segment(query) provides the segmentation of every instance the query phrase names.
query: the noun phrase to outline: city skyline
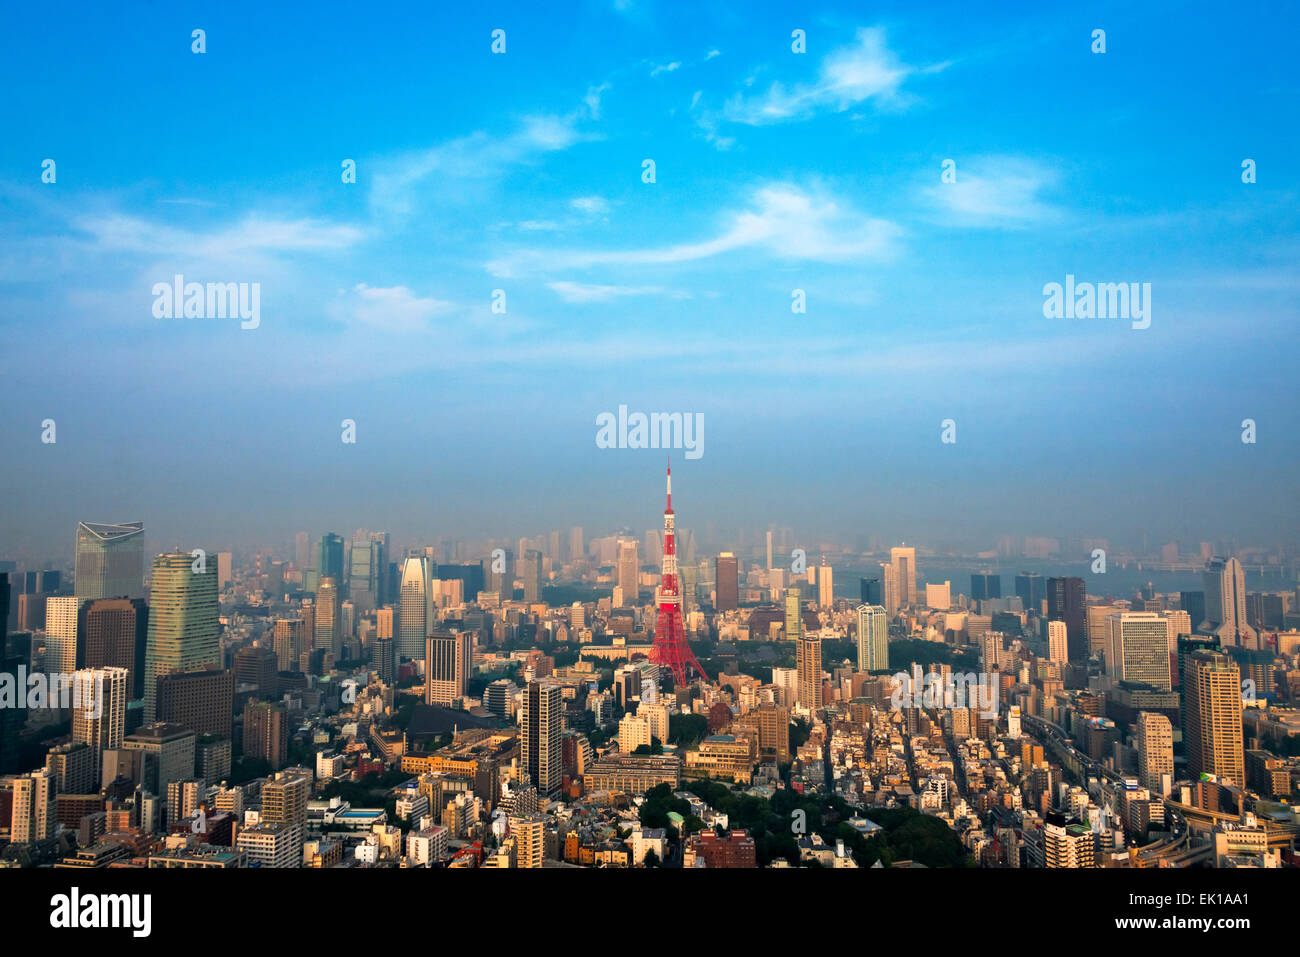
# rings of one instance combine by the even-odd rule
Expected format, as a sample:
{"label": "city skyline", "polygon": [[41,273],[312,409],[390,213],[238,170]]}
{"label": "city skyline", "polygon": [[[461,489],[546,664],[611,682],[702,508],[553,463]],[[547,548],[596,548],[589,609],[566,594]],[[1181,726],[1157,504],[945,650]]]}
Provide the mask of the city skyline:
{"label": "city skyline", "polygon": [[[1296,3],[1033,3],[667,0],[286,6],[245,1],[175,4],[0,6],[0,337],[0,870],[10,939],[71,928],[183,941],[208,919],[187,870],[240,894],[255,879],[263,943],[306,939],[330,880],[343,895],[326,917],[383,916],[337,937],[343,949],[390,946],[430,929],[482,949],[498,912],[520,929],[639,881],[693,895],[697,916],[731,939],[774,922],[752,904],[794,886],[891,887],[864,924],[850,904],[813,919],[863,924],[845,940],[905,939],[976,881],[1017,906],[993,925],[1004,944],[1143,929],[1287,933],[1286,877],[1253,873],[1300,869],[1300,294],[1300,78]],[[477,869],[553,871],[553,901],[477,884]],[[809,923],[788,893],[785,925]]]}

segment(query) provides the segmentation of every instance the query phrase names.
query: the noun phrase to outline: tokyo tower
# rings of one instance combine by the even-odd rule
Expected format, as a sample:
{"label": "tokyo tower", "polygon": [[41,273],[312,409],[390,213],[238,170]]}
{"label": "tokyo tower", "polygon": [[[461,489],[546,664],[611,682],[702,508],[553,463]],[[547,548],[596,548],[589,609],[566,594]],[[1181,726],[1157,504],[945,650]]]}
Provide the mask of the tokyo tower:
{"label": "tokyo tower", "polygon": [[671,467],[669,463],[667,475],[667,505],[664,516],[663,564],[655,634],[649,658],[653,662],[670,668],[677,684],[688,684],[688,668],[693,668],[700,677],[708,678],[688,644],[685,637],[675,543],[674,516],[671,501]]}

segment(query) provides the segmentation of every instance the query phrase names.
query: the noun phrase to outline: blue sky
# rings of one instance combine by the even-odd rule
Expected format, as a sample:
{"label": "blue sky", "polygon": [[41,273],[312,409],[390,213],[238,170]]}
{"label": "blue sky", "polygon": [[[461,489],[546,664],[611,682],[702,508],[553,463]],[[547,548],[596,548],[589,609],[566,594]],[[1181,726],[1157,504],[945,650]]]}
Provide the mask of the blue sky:
{"label": "blue sky", "polygon": [[[1091,4],[1064,11],[1007,3],[972,18],[968,4],[830,4],[791,14],[786,4],[591,2],[554,7],[482,4],[462,15],[427,5],[313,5],[311,15],[250,4],[9,7],[0,15],[0,324],[5,340],[1,540],[33,558],[66,552],[76,520],[144,520],[159,543],[271,544],[301,528],[391,527],[399,540],[657,524],[662,453],[595,448],[595,415],[618,408],[705,413],[705,456],[680,465],[677,487],[682,524],[790,525],[815,535],[867,533],[980,546],[995,533],[1279,541],[1296,533],[1297,85],[1293,48],[1298,15],[1286,5]],[[1138,331],[1122,320],[1044,318],[1042,286],[1070,275],[1093,282],[1151,282],[1152,327]],[[260,282],[261,323],[153,318],[151,287],[179,273],[196,282]],[[941,419],[957,420],[957,444],[940,444]],[[357,444],[339,442],[341,419],[357,421]],[[40,443],[42,419],[56,419],[58,442]],[[1245,417],[1257,420],[1258,443],[1239,441]],[[1241,183],[1242,159],[1256,160],[1258,182]],[[806,291],[807,314],[791,313],[792,289]],[[192,29],[205,29],[207,53],[191,53]],[[341,183],[342,160],[356,160],[357,183]],[[489,52],[495,28],[506,30],[506,54]],[[491,313],[492,290],[505,289],[507,313]],[[57,182],[41,183],[43,159],[57,161]],[[793,29],[806,30],[807,53],[791,52]],[[956,161],[957,183],[940,182],[943,160]],[[1093,29],[1106,30],[1106,53],[1091,53]],[[645,158],[656,161],[656,183],[641,182]]]}

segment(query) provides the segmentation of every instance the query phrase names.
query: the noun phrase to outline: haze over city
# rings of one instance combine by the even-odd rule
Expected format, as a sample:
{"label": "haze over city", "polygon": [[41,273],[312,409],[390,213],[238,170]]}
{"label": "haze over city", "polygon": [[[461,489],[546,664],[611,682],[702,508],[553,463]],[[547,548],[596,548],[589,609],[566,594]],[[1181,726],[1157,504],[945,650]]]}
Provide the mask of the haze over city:
{"label": "haze over city", "polygon": [[[218,900],[241,903],[204,941],[296,947],[323,927],[334,949],[400,947],[413,938],[477,952],[508,927],[529,944],[555,925],[578,947],[606,940],[589,902],[616,899],[659,947],[750,948],[772,931],[827,927],[828,946],[908,947],[977,886],[1014,905],[979,918],[1000,946],[1167,929],[1171,957],[1241,945],[1243,930],[1294,938],[1287,870],[1300,868],[1300,344],[1300,187],[1296,5],[918,0],[857,4],[647,0],[292,5],[122,2],[0,8],[0,780],[0,942],[90,930],[104,943],[194,939]],[[551,870],[543,896],[477,870]]]}

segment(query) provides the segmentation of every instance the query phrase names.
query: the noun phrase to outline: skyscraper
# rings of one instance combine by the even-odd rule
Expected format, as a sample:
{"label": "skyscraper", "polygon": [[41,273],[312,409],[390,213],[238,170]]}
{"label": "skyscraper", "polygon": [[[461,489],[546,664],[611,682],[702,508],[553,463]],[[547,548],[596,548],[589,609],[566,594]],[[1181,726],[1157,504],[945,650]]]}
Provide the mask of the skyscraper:
{"label": "skyscraper", "polygon": [[468,631],[453,632],[437,632],[426,639],[425,667],[426,671],[425,704],[450,706],[465,695],[468,677],[472,667],[473,649],[473,633]]}
{"label": "skyscraper", "polygon": [[541,600],[542,590],[542,553],[535,549],[526,549],[519,564],[519,573],[523,583],[524,600],[528,602],[537,602]]}
{"label": "skyscraper", "polygon": [[295,537],[295,564],[300,575],[305,574],[311,563],[310,546],[310,538],[307,531],[299,531]]}
{"label": "skyscraper", "polygon": [[340,656],[342,647],[342,623],[341,598],[337,580],[331,576],[321,577],[316,594],[313,648],[327,652],[337,660]]}
{"label": "skyscraper", "polygon": [[314,580],[317,584],[326,577],[334,578],[337,586],[344,581],[344,541],[342,536],[331,532],[323,535],[317,544],[315,570],[316,574]]}
{"label": "skyscraper", "polygon": [[54,836],[56,823],[55,782],[53,774],[47,769],[41,769],[12,779],[12,804],[11,843],[15,845],[29,844],[49,839]]}
{"label": "skyscraper", "polygon": [[284,704],[261,701],[250,699],[246,705],[243,717],[243,750],[245,756],[265,760],[274,771],[283,768],[288,759],[289,729],[289,717]]}
{"label": "skyscraper", "polygon": [[796,642],[797,704],[811,711],[823,707],[821,638],[816,634],[802,634]]}
{"label": "skyscraper", "polygon": [[971,574],[971,599],[977,601],[997,598],[1001,598],[1001,582],[1000,575],[992,572],[976,572]]}
{"label": "skyscraper", "polygon": [[368,538],[364,539],[357,538],[353,541],[349,555],[348,596],[361,615],[367,614],[377,607],[381,576],[377,573],[382,564],[382,547]]}
{"label": "skyscraper", "polygon": [[126,597],[139,598],[143,596],[143,522],[115,524],[80,522],[77,527],[75,553],[75,591],[78,598],[89,599]]}
{"label": "skyscraper", "polygon": [[311,796],[312,780],[307,774],[294,770],[277,773],[274,778],[263,783],[261,791],[262,806],[261,819],[264,824],[284,826],[290,830],[289,842],[297,849],[292,857],[296,866],[302,862],[302,845],[306,836],[308,803]]}
{"label": "skyscraper", "polygon": [[883,605],[886,609],[888,615],[892,617],[896,615],[902,607],[898,577],[895,567],[892,563],[888,564],[882,563],[881,566],[883,601]]}
{"label": "skyscraper", "polygon": [[1244,761],[1241,680],[1239,667],[1225,654],[1209,651],[1194,651],[1190,656],[1187,695],[1187,744],[1188,772],[1193,780],[1206,773],[1226,778],[1236,785],[1244,785]]}
{"label": "skyscraper", "polygon": [[1198,631],[1218,637],[1223,647],[1258,647],[1258,632],[1247,622],[1244,571],[1237,558],[1217,558],[1208,563],[1204,572],[1205,621],[1200,624]]}
{"label": "skyscraper", "polygon": [[1083,579],[1076,577],[1054,577],[1047,580],[1048,618],[1066,622],[1070,660],[1075,661],[1085,660],[1090,656],[1086,632],[1085,587]]}
{"label": "skyscraper", "polygon": [[1180,591],[1180,607],[1187,612],[1191,620],[1193,629],[1198,628],[1206,619],[1206,606],[1204,589],[1199,591]]}
{"label": "skyscraper", "polygon": [[891,566],[893,570],[898,591],[898,607],[904,607],[917,603],[915,552],[915,547],[900,546],[891,548]]}
{"label": "skyscraper", "polygon": [[1048,645],[1048,657],[1050,661],[1063,665],[1069,661],[1068,651],[1068,634],[1065,622],[1058,620],[1047,621]]}
{"label": "skyscraper", "polygon": [[562,750],[562,689],[560,684],[547,680],[529,682],[523,694],[520,715],[521,766],[528,774],[539,795],[550,796],[559,790],[563,773]]}
{"label": "skyscraper", "polygon": [[577,526],[570,528],[569,539],[569,561],[579,561],[585,557],[583,529]]}
{"label": "skyscraper", "polygon": [[[300,666],[300,658],[305,646],[305,640],[303,634],[304,621],[300,617],[291,619],[276,619],[273,628],[273,647],[277,660],[277,671],[298,671]],[[391,609],[389,609],[389,620],[391,626]]]}
{"label": "skyscraper", "polygon": [[1171,723],[1165,715],[1154,712],[1139,712],[1137,723],[1137,734],[1139,779],[1142,786],[1162,798],[1169,794],[1165,778],[1172,782],[1174,770],[1173,740]]}
{"label": "skyscraper", "polygon": [[105,598],[82,601],[78,611],[79,667],[90,669],[116,667],[127,669],[129,673],[127,692],[132,698],[140,698],[143,693],[144,660],[147,641],[148,607],[142,599]]}
{"label": "skyscraper", "polygon": [[1163,691],[1171,691],[1170,662],[1167,621],[1155,612],[1122,612],[1109,617],[1110,635],[1105,658],[1106,672],[1113,680],[1146,684]]}
{"label": "skyscraper", "polygon": [[857,660],[858,670],[864,672],[888,671],[888,617],[884,608],[877,605],[862,604],[857,608]]}
{"label": "skyscraper", "polygon": [[818,573],[818,605],[823,608],[832,607],[834,603],[833,592],[833,568],[827,564],[824,555]]}
{"label": "skyscraper", "polygon": [[721,612],[736,610],[738,606],[738,560],[732,552],[722,552],[717,556],[715,570],[716,609]]}
{"label": "skyscraper", "polygon": [[792,586],[786,590],[784,602],[784,638],[788,641],[796,641],[803,636],[802,606],[802,598],[800,586]]}
{"label": "skyscraper", "polygon": [[427,635],[427,619],[428,613],[427,596],[430,578],[425,560],[421,557],[408,557],[403,564],[400,583],[397,629],[397,653],[401,658],[413,660],[421,658],[425,652],[425,639]]}
{"label": "skyscraper", "polygon": [[99,756],[104,750],[121,748],[124,740],[126,706],[129,690],[127,669],[118,667],[84,669],[77,672],[77,682],[93,690],[94,702],[82,701],[71,709],[72,739],[74,743],[86,744],[96,750],[96,768],[98,772]]}
{"label": "skyscraper", "polygon": [[622,594],[624,606],[634,606],[638,603],[639,579],[638,544],[634,538],[620,538],[618,545],[617,573],[616,580]]}
{"label": "skyscraper", "polygon": [[860,596],[862,604],[884,606],[884,592],[881,576],[871,578],[865,577],[860,578]]}
{"label": "skyscraper", "polygon": [[[17,700],[0,708],[0,775],[9,774],[19,770],[21,755],[19,737],[20,731],[26,721],[26,695],[18,695]],[[7,654],[0,647],[0,680],[14,688],[20,687],[31,664],[27,655]]]}
{"label": "skyscraper", "polygon": [[192,567],[194,560],[188,552],[158,555],[153,561],[150,591],[150,604],[145,658],[144,697],[145,724],[156,721],[157,677],[170,673],[219,667],[221,662],[217,594],[217,570],[214,562]]}
{"label": "skyscraper", "polygon": [[46,640],[45,671],[71,675],[78,667],[78,640],[79,599],[75,596],[51,596],[46,599],[45,622]]}
{"label": "skyscraper", "polygon": [[1015,594],[1021,598],[1025,609],[1037,613],[1041,613],[1042,602],[1046,596],[1046,586],[1040,574],[1029,572],[1021,572],[1015,576],[1014,581]]}
{"label": "skyscraper", "polygon": [[489,555],[484,561],[485,589],[498,595],[502,602],[513,600],[514,582],[517,570],[514,551],[502,548],[500,558]]}
{"label": "skyscraper", "polygon": [[[234,671],[227,669],[210,669],[171,674],[158,679],[157,711],[159,720],[191,730],[197,735],[211,735],[225,739],[232,738],[235,678]],[[259,697],[270,697],[275,695],[277,688],[259,688]]]}

